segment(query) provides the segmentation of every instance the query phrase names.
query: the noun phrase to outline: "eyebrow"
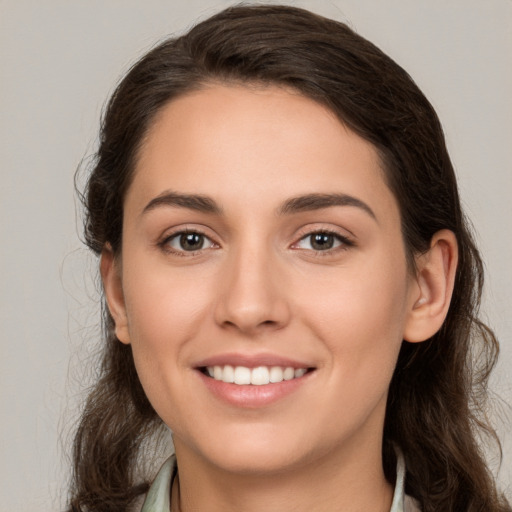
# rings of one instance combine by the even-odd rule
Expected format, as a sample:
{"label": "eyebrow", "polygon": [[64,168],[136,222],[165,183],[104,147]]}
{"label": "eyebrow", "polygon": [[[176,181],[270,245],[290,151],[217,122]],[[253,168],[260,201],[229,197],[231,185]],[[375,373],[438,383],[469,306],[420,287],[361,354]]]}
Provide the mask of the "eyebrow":
{"label": "eyebrow", "polygon": [[[338,206],[347,206],[359,208],[365,212],[375,220],[377,220],[376,216],[372,209],[363,201],[350,195],[339,193],[328,194],[312,193],[291,198],[285,201],[278,210],[278,215],[288,215],[296,213],[311,211]],[[193,194],[185,194],[173,191],[166,191],[153,199],[143,208],[142,215],[161,206],[185,208],[209,214],[222,215],[223,211],[221,207],[211,198],[205,195]]]}
{"label": "eyebrow", "polygon": [[222,210],[218,204],[212,199],[207,196],[194,194],[186,194],[170,191],[166,191],[153,199],[146,205],[142,212],[144,214],[161,206],[176,207],[181,207],[205,213],[220,215],[222,214]]}
{"label": "eyebrow", "polygon": [[366,203],[359,199],[349,195],[340,193],[326,194],[315,194],[304,195],[289,199],[283,204],[279,210],[279,214],[290,214],[308,211],[312,211],[337,206],[347,206],[356,207],[361,209],[368,214],[375,220],[377,220],[375,213]]}

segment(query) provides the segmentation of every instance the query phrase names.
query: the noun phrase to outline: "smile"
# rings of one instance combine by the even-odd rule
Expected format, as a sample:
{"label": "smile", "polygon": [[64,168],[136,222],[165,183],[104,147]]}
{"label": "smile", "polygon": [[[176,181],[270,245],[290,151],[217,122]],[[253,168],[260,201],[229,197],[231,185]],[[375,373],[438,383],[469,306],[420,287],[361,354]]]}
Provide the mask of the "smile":
{"label": "smile", "polygon": [[249,354],[231,352],[213,355],[199,361],[192,366],[205,387],[210,393],[222,402],[238,408],[255,409],[269,406],[304,388],[309,389],[317,373],[317,364],[306,359],[291,359],[283,355],[268,353]]}
{"label": "smile", "polygon": [[234,384],[242,386],[247,385],[253,385],[258,386],[287,381],[299,378],[305,375],[309,369],[305,368],[299,368],[275,366],[260,366],[252,368],[242,366],[222,365],[224,366],[217,365],[213,366],[206,366],[205,373],[210,377],[217,381]]}

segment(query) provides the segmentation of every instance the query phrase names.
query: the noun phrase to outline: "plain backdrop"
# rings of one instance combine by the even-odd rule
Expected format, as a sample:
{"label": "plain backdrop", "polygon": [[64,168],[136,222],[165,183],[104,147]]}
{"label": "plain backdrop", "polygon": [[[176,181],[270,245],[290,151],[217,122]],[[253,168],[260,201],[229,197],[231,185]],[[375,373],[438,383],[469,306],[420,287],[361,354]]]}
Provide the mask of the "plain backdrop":
{"label": "plain backdrop", "polygon": [[[96,260],[85,251],[78,237],[81,226],[73,183],[74,169],[94,150],[101,108],[117,80],[133,61],[166,35],[178,33],[232,2],[213,0],[0,0],[0,348],[0,511],[62,511],[67,478],[70,434],[86,386],[92,381],[94,370],[85,371],[99,339]],[[508,0],[312,0],[292,3],[347,22],[407,69],[437,109],[444,126],[449,148],[458,174],[463,201],[475,227],[488,272],[483,314],[501,339],[502,357],[492,381],[492,389],[512,404],[512,270],[512,169],[512,2]],[[512,434],[510,410],[502,402],[494,416],[503,439],[504,459],[500,476],[503,487],[512,485]]]}

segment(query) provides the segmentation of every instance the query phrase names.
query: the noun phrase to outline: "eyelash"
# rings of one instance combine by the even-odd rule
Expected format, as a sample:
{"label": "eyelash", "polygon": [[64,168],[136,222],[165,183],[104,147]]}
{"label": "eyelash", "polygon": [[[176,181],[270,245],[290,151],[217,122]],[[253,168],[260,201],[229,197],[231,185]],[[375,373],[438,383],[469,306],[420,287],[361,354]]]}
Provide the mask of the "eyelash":
{"label": "eyelash", "polygon": [[330,248],[324,250],[304,249],[297,248],[297,250],[302,250],[311,251],[315,257],[322,257],[331,256],[340,251],[345,251],[355,246],[354,241],[347,237],[333,230],[320,228],[306,233],[301,236],[298,241],[293,244],[295,246],[301,242],[315,235],[325,235],[332,236],[340,244],[336,247]]}
{"label": "eyelash", "polygon": [[177,250],[172,248],[169,244],[172,240],[177,239],[185,235],[198,235],[203,237],[204,241],[210,241],[213,246],[217,245],[211,238],[201,231],[197,229],[187,229],[175,232],[170,235],[165,237],[162,241],[158,243],[158,246],[166,253],[174,255],[181,257],[193,256],[197,255],[201,251],[206,250],[204,247],[195,251]]}
{"label": "eyelash", "polygon": [[[292,244],[292,248],[310,252],[319,257],[328,256],[339,251],[344,251],[351,247],[355,246],[355,243],[347,237],[342,235],[335,231],[327,229],[318,229],[302,234],[298,241]],[[204,250],[210,249],[215,247],[201,248],[195,251],[177,250],[170,247],[169,243],[173,240],[186,235],[198,235],[202,237],[204,241],[210,241],[212,246],[218,246],[211,238],[201,231],[196,229],[186,229],[181,231],[175,232],[170,235],[165,237],[162,241],[157,244],[164,252],[175,255],[180,257],[193,256]],[[330,248],[324,250],[302,249],[296,246],[303,241],[315,235],[325,235],[332,236],[340,244],[336,247]]]}

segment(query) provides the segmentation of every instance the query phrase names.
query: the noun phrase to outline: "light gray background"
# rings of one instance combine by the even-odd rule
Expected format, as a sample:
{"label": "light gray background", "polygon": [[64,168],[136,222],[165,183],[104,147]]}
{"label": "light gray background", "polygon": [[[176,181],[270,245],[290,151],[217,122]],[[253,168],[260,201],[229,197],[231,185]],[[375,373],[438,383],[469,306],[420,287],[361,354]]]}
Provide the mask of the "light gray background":
{"label": "light gray background", "polygon": [[[98,299],[95,284],[96,263],[81,246],[76,233],[81,227],[75,216],[73,173],[82,158],[94,149],[100,111],[119,76],[135,58],[168,33],[179,32],[231,2],[208,0],[0,0],[0,258],[0,423],[0,511],[54,511],[62,508],[62,489],[69,474],[65,448],[69,446],[69,432],[88,376],[81,373],[97,340]],[[458,175],[464,203],[475,225],[488,270],[484,315],[502,339],[502,358],[493,380],[493,388],[512,404],[512,325],[510,311],[512,303],[512,200],[511,146],[512,140],[512,2],[508,0],[313,0],[294,3],[351,23],[362,34],[374,42],[407,69],[434,104],[442,120]],[[504,461],[500,477],[504,486],[512,482],[512,436],[510,415],[502,405],[498,427],[504,438]]]}

